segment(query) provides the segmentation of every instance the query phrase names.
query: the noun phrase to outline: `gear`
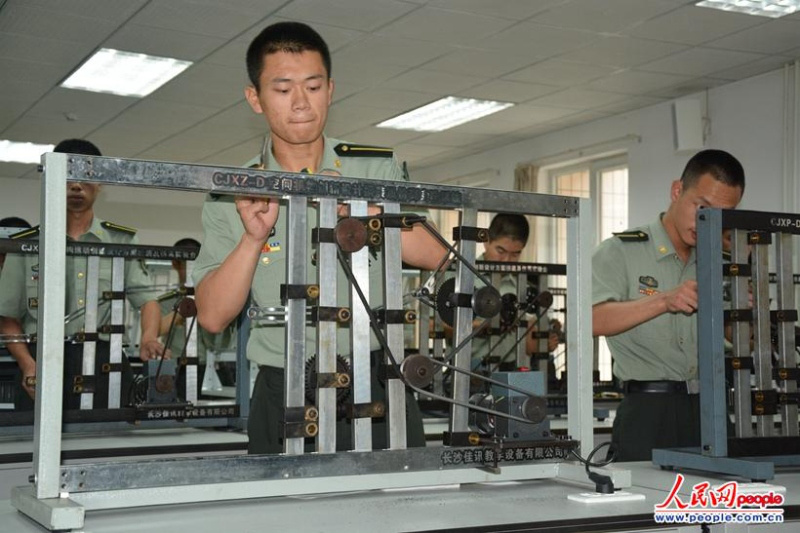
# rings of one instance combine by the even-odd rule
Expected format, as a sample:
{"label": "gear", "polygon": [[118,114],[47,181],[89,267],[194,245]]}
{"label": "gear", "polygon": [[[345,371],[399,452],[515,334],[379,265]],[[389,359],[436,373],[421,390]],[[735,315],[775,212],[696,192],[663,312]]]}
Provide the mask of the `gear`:
{"label": "gear", "polygon": [[[305,368],[305,395],[308,402],[313,405],[316,405],[317,375],[316,355],[314,355],[306,361]],[[341,355],[336,355],[336,373],[343,374],[351,375],[351,371],[349,361]],[[350,394],[350,387],[337,388],[337,405],[342,405],[348,398]]]}

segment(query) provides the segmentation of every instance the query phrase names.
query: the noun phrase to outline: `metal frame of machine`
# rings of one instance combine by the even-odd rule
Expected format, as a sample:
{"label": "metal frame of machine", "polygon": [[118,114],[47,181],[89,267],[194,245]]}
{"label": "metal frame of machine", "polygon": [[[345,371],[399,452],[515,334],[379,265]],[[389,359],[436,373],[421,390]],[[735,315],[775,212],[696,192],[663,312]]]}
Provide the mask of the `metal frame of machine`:
{"label": "metal frame of machine", "polygon": [[[653,462],[663,467],[684,467],[713,472],[732,474],[755,480],[773,479],[775,466],[800,465],[800,438],[798,434],[798,380],[800,376],[796,355],[795,324],[798,318],[796,306],[793,267],[793,239],[800,231],[800,215],[780,213],[713,209],[701,209],[697,216],[698,339],[701,417],[701,448],[653,450]],[[773,243],[777,309],[771,311],[769,259],[769,248]],[[723,230],[731,232],[731,261],[724,264],[722,242]],[[726,355],[725,332],[726,323],[730,325],[732,350]],[[726,309],[723,280],[730,280],[730,309]],[[729,434],[730,412],[733,419],[733,435]],[[774,427],[777,414],[781,423],[779,428]],[[752,309],[748,302],[752,290]]]}
{"label": "metal frame of machine", "polygon": [[[86,510],[381,488],[543,478],[583,479],[583,466],[567,461],[570,450],[583,445],[584,455],[593,446],[592,375],[590,308],[590,249],[593,235],[589,199],[425,184],[271,172],[262,170],[191,165],[50,153],[43,156],[42,215],[39,324],[42,331],[38,345],[37,370],[42,392],[36,403],[33,486],[14,488],[11,504],[47,528],[65,530],[82,527]],[[475,230],[478,210],[566,218],[568,231],[567,296],[569,439],[519,444],[498,442],[406,450],[404,425],[405,387],[422,392],[400,376],[387,382],[390,449],[372,451],[369,416],[355,419],[354,452],[335,453],[331,419],[335,420],[335,388],[318,388],[315,453],[303,453],[303,432],[286,439],[285,455],[150,460],[142,462],[65,465],[60,464],[63,338],[65,194],[67,181],[91,181],[105,184],[284,198],[287,203],[289,235],[306,235],[308,203],[315,202],[319,215],[318,235],[327,235],[336,224],[338,202],[350,203],[350,217],[366,219],[369,203],[383,206],[383,228],[385,316],[402,306],[399,240],[403,217],[399,205],[459,209],[461,231]],[[305,239],[290,238],[287,244],[286,365],[286,409],[304,409],[304,371],[307,298],[296,294],[296,289],[307,284],[306,259],[309,252]],[[369,330],[375,318],[356,285],[364,286],[368,264],[367,249],[351,252],[348,262],[354,278],[350,327],[353,355],[352,391],[358,404],[369,404]],[[469,433],[469,373],[456,372],[449,429],[453,435]],[[319,309],[333,305],[326,278],[335,269],[336,245],[321,236],[317,242]],[[473,293],[476,238],[464,238],[460,243],[455,290],[460,296]],[[330,341],[336,324],[326,319],[317,326],[317,372],[325,375],[336,373],[335,344]],[[403,324],[397,320],[384,320],[386,353],[403,360]],[[472,308],[460,304],[455,311],[454,346],[469,336],[472,330]],[[455,369],[469,369],[470,343],[455,355]],[[616,486],[630,486],[629,472],[614,473]]]}

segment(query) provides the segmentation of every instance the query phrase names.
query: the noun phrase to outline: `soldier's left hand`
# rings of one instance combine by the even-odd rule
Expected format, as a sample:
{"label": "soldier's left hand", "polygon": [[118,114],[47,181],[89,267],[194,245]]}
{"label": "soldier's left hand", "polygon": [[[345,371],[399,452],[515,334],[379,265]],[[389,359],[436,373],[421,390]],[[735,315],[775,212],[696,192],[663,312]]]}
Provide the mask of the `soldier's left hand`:
{"label": "soldier's left hand", "polygon": [[163,356],[166,360],[171,358],[171,350],[165,350],[165,348],[161,342],[155,339],[151,340],[140,342],[140,360],[145,361]]}

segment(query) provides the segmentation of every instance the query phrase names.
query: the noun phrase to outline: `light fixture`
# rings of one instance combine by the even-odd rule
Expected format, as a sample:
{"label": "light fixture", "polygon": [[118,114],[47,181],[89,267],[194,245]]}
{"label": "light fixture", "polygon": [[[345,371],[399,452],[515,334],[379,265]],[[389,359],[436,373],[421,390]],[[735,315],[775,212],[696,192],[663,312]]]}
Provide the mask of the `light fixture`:
{"label": "light fixture", "polygon": [[406,130],[435,132],[443,131],[511,107],[514,103],[501,102],[449,96],[394,117],[375,125],[379,127]]}
{"label": "light fixture", "polygon": [[190,66],[193,62],[130,52],[120,51],[103,47],[87,60],[61,84],[61,87],[126,96],[143,97],[154,91]]}
{"label": "light fixture", "polygon": [[0,161],[20,163],[40,163],[42,153],[51,152],[56,145],[51,144],[39,144],[28,142],[18,142],[7,140],[0,140]]}
{"label": "light fixture", "polygon": [[712,8],[726,11],[773,18],[777,18],[792,14],[800,9],[800,0],[703,0],[695,4],[696,6]]}

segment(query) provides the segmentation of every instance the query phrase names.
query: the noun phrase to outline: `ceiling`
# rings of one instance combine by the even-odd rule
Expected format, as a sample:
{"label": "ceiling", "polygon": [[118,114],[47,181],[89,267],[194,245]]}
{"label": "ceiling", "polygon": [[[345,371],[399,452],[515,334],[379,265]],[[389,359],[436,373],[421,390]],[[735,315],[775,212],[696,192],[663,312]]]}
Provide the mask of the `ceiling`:
{"label": "ceiling", "polygon": [[[253,114],[242,98],[245,84],[244,52],[251,39],[268,24],[282,20],[303,20],[317,29],[331,46],[336,90],[326,133],[356,142],[394,146],[399,159],[418,169],[570,126],[653,104],[776,69],[800,55],[800,13],[777,20],[698,8],[686,0],[0,0],[0,139],[52,143],[68,137],[85,137],[95,142],[107,156],[224,165],[240,165],[259,152],[266,126],[262,117]],[[100,46],[194,61],[189,69],[144,99],[61,89],[58,84]],[[376,129],[373,124],[446,95],[495,99],[518,104],[510,109],[438,134]],[[0,163],[0,178],[32,178],[37,175],[32,165]]]}

